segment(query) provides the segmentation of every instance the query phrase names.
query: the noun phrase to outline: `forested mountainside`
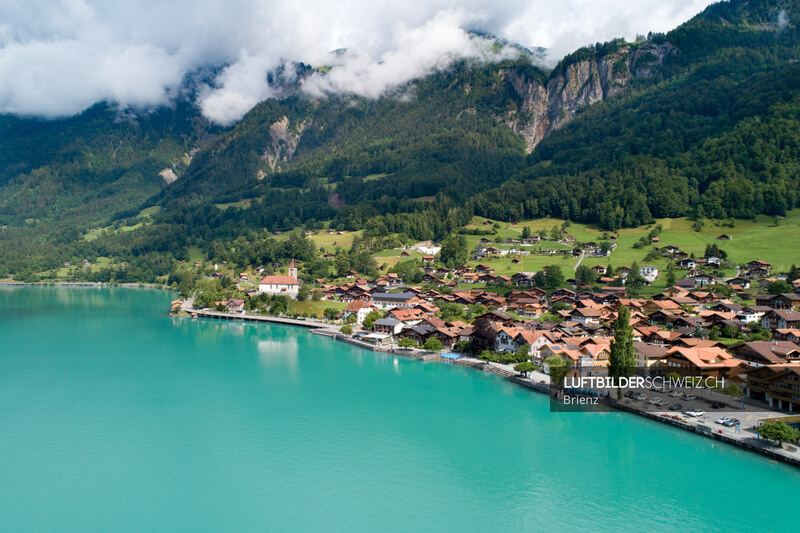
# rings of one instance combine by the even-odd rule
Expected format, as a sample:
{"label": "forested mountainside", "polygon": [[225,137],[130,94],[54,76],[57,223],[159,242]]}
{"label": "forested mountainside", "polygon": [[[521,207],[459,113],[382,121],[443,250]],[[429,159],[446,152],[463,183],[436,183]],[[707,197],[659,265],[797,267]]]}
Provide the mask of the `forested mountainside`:
{"label": "forested mountainside", "polygon": [[[507,220],[553,215],[612,228],[637,225],[658,217],[698,213],[719,218],[781,213],[800,204],[800,3],[796,0],[735,0],[716,4],[673,31],[630,44],[620,40],[577,50],[549,71],[536,66],[525,56],[493,64],[458,63],[448,70],[412,82],[377,100],[343,96],[313,99],[288,87],[286,98],[262,101],[233,128],[210,127],[190,103],[133,116],[99,105],[70,120],[49,122],[0,117],[0,234],[0,260],[23,262],[67,245],[93,227],[117,221],[140,229],[91,241],[106,254],[130,249],[177,254],[191,243],[207,246],[216,239],[233,239],[247,229],[285,230],[310,221],[332,220],[335,226],[351,229],[369,227],[419,238],[443,238],[474,214]],[[313,71],[302,64],[296,68],[300,77]]]}

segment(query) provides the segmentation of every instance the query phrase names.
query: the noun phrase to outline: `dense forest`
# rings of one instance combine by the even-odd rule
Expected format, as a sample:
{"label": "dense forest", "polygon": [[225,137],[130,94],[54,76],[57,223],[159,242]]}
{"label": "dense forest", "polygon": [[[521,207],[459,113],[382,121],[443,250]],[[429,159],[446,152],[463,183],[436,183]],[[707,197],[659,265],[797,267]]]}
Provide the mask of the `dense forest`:
{"label": "dense forest", "polygon": [[[374,100],[346,96],[312,99],[298,92],[257,104],[234,128],[218,128],[207,123],[190,102],[178,102],[171,108],[134,113],[101,103],[73,119],[49,122],[0,116],[0,274],[30,275],[79,257],[112,257],[131,266],[129,272],[157,273],[170,261],[187,260],[189,246],[199,247],[206,255],[248,233],[311,227],[328,220],[336,229],[366,229],[373,238],[396,234],[408,239],[442,239],[453,234],[475,214],[508,221],[548,216],[595,223],[606,229],[636,226],[658,217],[696,216],[749,218],[757,214],[782,215],[800,203],[800,2],[787,0],[736,0],[716,4],[668,34],[653,34],[635,44],[617,40],[579,49],[547,72],[525,57],[491,64],[459,63]],[[519,88],[557,86],[578,63],[588,65],[598,78],[610,67],[601,88],[597,78],[582,81],[598,86],[599,101],[590,105],[550,104],[545,120],[558,125],[533,148],[514,129],[533,122],[530,97]],[[127,229],[101,232],[94,239],[84,238],[95,227]],[[300,64],[296,73],[300,78],[311,70]]]}

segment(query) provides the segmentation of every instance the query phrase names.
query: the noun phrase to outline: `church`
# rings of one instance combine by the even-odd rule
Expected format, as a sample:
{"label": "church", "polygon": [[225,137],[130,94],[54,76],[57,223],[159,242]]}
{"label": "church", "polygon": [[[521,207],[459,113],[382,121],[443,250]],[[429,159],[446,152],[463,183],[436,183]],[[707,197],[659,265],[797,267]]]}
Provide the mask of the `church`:
{"label": "church", "polygon": [[281,295],[296,299],[299,292],[300,282],[297,277],[297,266],[293,258],[288,269],[288,275],[273,275],[264,277],[259,283],[259,292],[271,295]]}

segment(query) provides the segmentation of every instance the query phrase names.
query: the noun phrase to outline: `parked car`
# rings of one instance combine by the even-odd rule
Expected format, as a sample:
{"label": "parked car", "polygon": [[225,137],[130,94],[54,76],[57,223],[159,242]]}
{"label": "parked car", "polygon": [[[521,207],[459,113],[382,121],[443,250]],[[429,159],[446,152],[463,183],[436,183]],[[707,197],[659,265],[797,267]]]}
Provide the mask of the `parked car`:
{"label": "parked car", "polygon": [[646,400],[648,398],[646,394],[642,393],[638,393],[634,395],[634,399],[642,401]]}
{"label": "parked car", "polygon": [[668,401],[664,399],[658,399],[658,401],[657,405],[664,407],[668,405]]}
{"label": "parked car", "polygon": [[681,392],[677,390],[673,390],[668,394],[672,397],[681,397],[682,395],[682,393]]}
{"label": "parked car", "polygon": [[678,403],[676,403],[669,406],[669,410],[674,411],[680,411],[682,408],[682,404]]}
{"label": "parked car", "polygon": [[739,420],[734,418],[730,418],[729,420],[722,424],[727,427],[731,427],[740,425],[740,421]]}
{"label": "parked car", "polygon": [[657,387],[653,386],[652,388],[651,386],[651,390],[655,392],[661,392],[661,393],[665,392],[665,390],[663,386],[659,386]]}
{"label": "parked car", "polygon": [[692,394],[688,393],[684,393],[682,397],[683,397],[684,400],[688,401],[695,400],[696,398],[696,396]]}
{"label": "parked car", "polygon": [[635,393],[632,391],[628,391],[624,393],[624,397],[631,398],[633,397]]}
{"label": "parked car", "polygon": [[711,406],[712,409],[721,409],[725,407],[727,406],[724,403],[720,402],[713,402]]}
{"label": "parked car", "polygon": [[725,423],[731,420],[731,417],[722,417],[715,420],[715,423],[722,425],[725,425]]}
{"label": "parked car", "polygon": [[685,412],[684,413],[685,415],[696,418],[699,417],[706,415],[704,411],[699,409],[692,409]]}

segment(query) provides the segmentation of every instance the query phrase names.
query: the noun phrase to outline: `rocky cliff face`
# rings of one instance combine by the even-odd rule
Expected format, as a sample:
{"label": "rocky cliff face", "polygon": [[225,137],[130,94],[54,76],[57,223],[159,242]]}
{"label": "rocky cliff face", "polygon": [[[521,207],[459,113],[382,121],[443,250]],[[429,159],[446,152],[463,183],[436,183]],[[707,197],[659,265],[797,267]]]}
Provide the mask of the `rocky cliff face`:
{"label": "rocky cliff face", "polygon": [[569,62],[552,73],[545,85],[512,68],[500,70],[500,77],[510,84],[518,98],[518,107],[497,119],[508,125],[517,133],[523,136],[530,152],[549,133],[569,122],[582,107],[610,98],[622,91],[630,79],[647,77],[656,73],[666,58],[675,49],[669,44],[650,44],[640,47],[623,45],[615,52],[603,56]]}
{"label": "rocky cliff face", "polygon": [[270,144],[261,156],[267,163],[274,173],[277,167],[280,162],[286,162],[290,160],[294,154],[301,136],[303,132],[312,120],[309,119],[305,120],[291,127],[289,117],[285,116],[280,120],[274,123],[270,126]]}

